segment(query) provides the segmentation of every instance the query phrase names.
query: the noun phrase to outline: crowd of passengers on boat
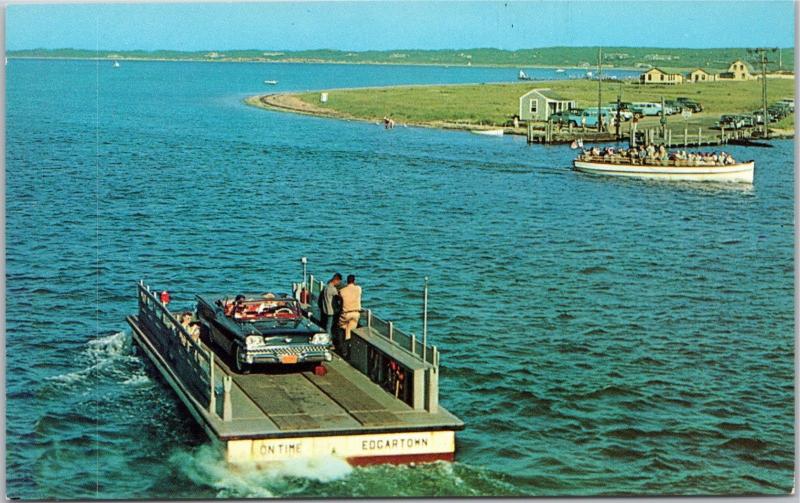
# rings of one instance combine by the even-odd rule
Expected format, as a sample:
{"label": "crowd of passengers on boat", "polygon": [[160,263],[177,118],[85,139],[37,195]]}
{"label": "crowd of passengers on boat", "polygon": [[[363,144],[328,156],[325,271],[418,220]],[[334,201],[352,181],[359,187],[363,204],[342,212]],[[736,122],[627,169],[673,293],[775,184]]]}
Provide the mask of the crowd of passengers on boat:
{"label": "crowd of passengers on boat", "polygon": [[601,149],[594,147],[588,150],[583,150],[580,160],[592,162],[635,164],[668,164],[691,166],[714,166],[733,165],[738,163],[731,154],[724,152],[687,152],[686,150],[668,151],[663,144],[657,147],[651,144],[646,147],[642,145],[628,149],[623,148],[619,149],[608,147]]}

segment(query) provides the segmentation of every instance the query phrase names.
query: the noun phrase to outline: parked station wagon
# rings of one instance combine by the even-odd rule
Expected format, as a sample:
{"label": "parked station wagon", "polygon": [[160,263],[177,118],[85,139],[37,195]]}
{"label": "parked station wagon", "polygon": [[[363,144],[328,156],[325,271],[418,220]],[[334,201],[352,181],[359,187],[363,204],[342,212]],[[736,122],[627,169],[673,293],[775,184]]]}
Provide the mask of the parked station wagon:
{"label": "parked station wagon", "polygon": [[303,315],[298,301],[287,294],[276,294],[268,293],[258,296],[238,296],[234,299],[220,299],[213,304],[198,296],[197,316],[212,343],[220,348],[232,358],[236,371],[240,373],[248,373],[253,365],[262,363],[273,364],[293,364],[297,363],[331,361],[331,338],[324,330]]}
{"label": "parked station wagon", "polygon": [[[582,126],[584,119],[586,127],[596,127],[598,123],[598,111],[596,107],[595,108],[579,109],[573,109],[556,113],[551,115],[554,122],[560,122],[577,126]],[[610,124],[611,114],[607,108],[601,108],[601,113],[603,116],[604,124]]]}
{"label": "parked station wagon", "polygon": [[631,111],[635,114],[633,115],[639,117],[646,116],[656,116],[660,114],[662,109],[659,103],[637,102],[631,104]]}

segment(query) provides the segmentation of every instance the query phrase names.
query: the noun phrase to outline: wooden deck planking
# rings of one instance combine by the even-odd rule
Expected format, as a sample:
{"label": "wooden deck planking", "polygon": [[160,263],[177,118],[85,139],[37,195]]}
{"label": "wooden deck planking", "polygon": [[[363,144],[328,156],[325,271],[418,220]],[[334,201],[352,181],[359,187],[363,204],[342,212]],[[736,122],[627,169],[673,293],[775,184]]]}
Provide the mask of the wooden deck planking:
{"label": "wooden deck planking", "polygon": [[[336,368],[330,367],[325,377],[316,376],[312,373],[307,373],[306,377],[328,396],[343,408],[363,426],[391,426],[401,424],[397,416],[388,410],[380,403],[374,399],[372,394],[368,393],[354,385],[351,380],[346,379]],[[381,394],[385,392],[376,386],[376,391]]]}
{"label": "wooden deck planking", "polygon": [[353,427],[359,425],[345,411],[313,385],[301,374],[288,374],[270,375],[270,379],[264,379],[264,374],[237,375],[232,373],[234,382],[261,410],[281,431],[313,430],[331,427]]}

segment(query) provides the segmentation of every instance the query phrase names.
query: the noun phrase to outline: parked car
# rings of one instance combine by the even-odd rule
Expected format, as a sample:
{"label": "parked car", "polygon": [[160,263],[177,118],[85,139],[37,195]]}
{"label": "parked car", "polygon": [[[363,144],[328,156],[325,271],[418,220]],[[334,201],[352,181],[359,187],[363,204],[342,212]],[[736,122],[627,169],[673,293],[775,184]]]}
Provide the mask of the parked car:
{"label": "parked car", "polygon": [[683,105],[679,102],[676,100],[665,100],[665,106],[673,113],[680,113],[683,109]]}
{"label": "parked car", "polygon": [[791,114],[792,112],[788,104],[779,102],[771,105],[768,108],[769,111],[774,111],[775,115],[778,116],[778,120],[779,120]]}
{"label": "parked car", "polygon": [[785,104],[789,109],[793,114],[794,112],[795,107],[794,102],[794,98],[785,98],[778,101],[779,104]]}
{"label": "parked car", "polygon": [[[633,119],[633,114],[628,107],[630,103],[621,102],[619,109],[620,109],[619,114],[623,121],[627,121]],[[617,112],[617,102],[610,102],[608,108],[611,115],[616,116]]]}
{"label": "parked car", "polygon": [[722,115],[716,125],[720,128],[729,128],[738,129],[744,126],[744,122],[740,115]]}
{"label": "parked car", "polygon": [[[598,119],[598,112],[597,108],[588,108],[584,109],[572,109],[552,114],[553,121],[567,124],[571,124],[574,126],[580,126],[585,123],[586,127],[597,127]],[[604,118],[605,124],[610,124],[610,116],[609,112],[601,107],[601,114]]]}
{"label": "parked car", "polygon": [[755,120],[753,116],[751,115],[742,114],[737,116],[740,120],[742,122],[742,126],[740,126],[746,128],[749,127],[754,127],[755,125]]}
{"label": "parked car", "polygon": [[687,109],[693,112],[702,112],[703,108],[700,103],[687,97],[678,97],[675,101],[682,104],[682,108]]}
{"label": "parked car", "polygon": [[197,315],[201,325],[213,344],[221,349],[230,356],[238,373],[249,373],[253,365],[262,363],[279,364],[331,361],[331,339],[328,333],[303,315],[298,301],[287,294],[268,294],[254,296],[238,296],[234,299],[221,299],[211,303],[198,296]]}
{"label": "parked car", "polygon": [[[760,110],[754,110],[752,114],[754,118],[756,124],[760,125],[764,123],[763,118],[763,110],[759,109]],[[768,110],[767,113],[769,118],[769,122],[777,122],[778,119],[776,114],[772,111]]]}
{"label": "parked car", "polygon": [[635,102],[631,104],[631,110],[636,117],[649,116],[658,116],[661,112],[661,106],[659,103],[641,102]]}

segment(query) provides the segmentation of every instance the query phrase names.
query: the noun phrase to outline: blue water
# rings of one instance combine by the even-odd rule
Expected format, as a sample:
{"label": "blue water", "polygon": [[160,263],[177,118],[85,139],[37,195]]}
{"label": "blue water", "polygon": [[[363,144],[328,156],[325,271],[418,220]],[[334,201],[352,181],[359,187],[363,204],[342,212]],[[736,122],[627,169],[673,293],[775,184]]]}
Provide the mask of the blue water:
{"label": "blue water", "polygon": [[[514,81],[515,69],[125,62],[116,70],[108,62],[11,60],[7,68],[6,240],[7,272],[7,495],[22,498],[191,498],[289,496],[697,494],[788,493],[793,483],[794,399],[793,376],[793,142],[776,140],[774,149],[729,148],[737,158],[757,159],[754,186],[673,184],[587,177],[568,170],[574,152],[565,147],[527,146],[521,137],[490,138],[458,132],[380,126],[269,112],[242,105],[243,97],[265,91],[264,79],[279,79],[279,90],[408,83]],[[356,273],[364,289],[365,303],[409,331],[419,332],[422,277],[430,276],[430,338],[442,351],[441,402],[468,424],[458,436],[457,462],[410,467],[351,468],[336,464],[290,464],[263,471],[230,470],[170,391],[130,351],[130,334],[123,317],[135,311],[135,281],[171,290],[175,305],[189,306],[194,293],[218,294],[286,287],[300,275],[300,256],[307,256],[315,274]]]}

